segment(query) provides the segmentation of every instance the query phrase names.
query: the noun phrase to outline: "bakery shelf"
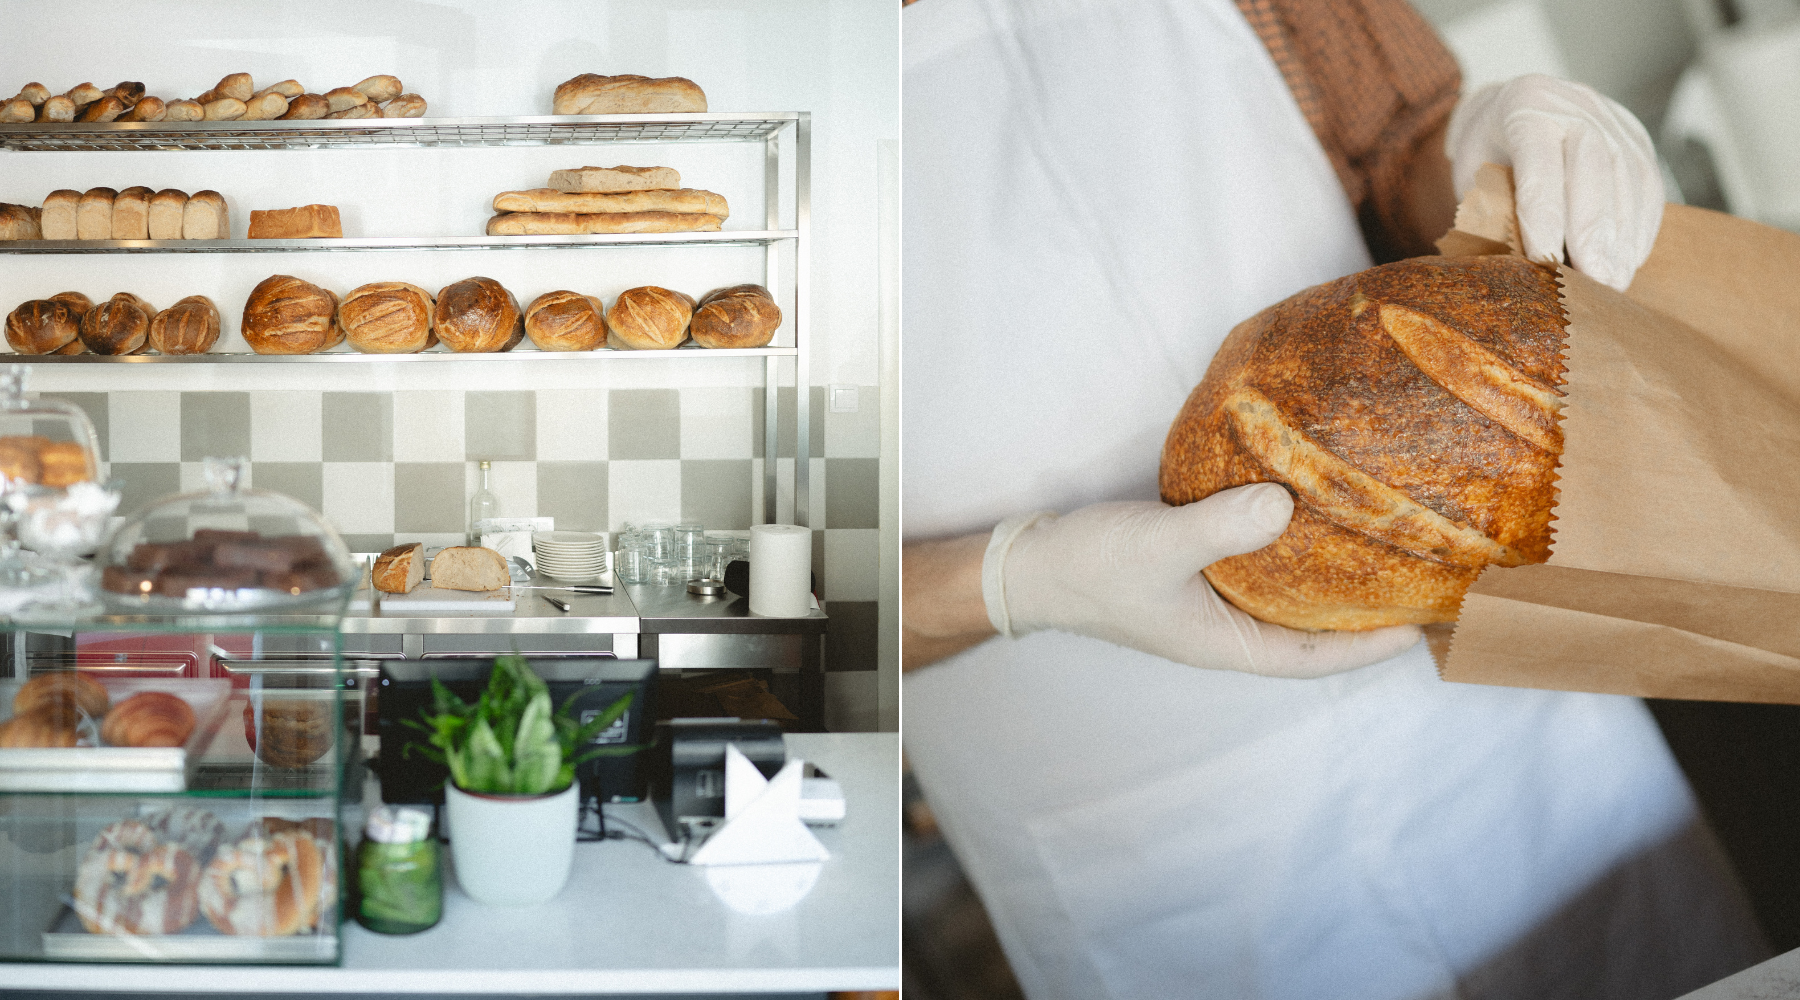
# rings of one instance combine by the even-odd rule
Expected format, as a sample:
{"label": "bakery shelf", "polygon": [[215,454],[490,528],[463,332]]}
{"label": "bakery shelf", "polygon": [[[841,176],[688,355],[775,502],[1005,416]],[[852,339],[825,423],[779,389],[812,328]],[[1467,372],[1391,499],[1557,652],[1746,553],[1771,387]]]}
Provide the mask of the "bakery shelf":
{"label": "bakery shelf", "polygon": [[306,363],[346,363],[351,364],[504,362],[657,359],[667,360],[673,358],[688,360],[729,357],[792,358],[798,355],[794,347],[775,347],[736,349],[711,349],[695,347],[683,347],[670,350],[605,350],[557,352],[523,349],[502,353],[458,353],[434,350],[413,354],[367,354],[340,350],[306,355],[263,355],[251,353],[210,353],[191,355],[164,355],[154,354],[107,356],[89,354],[65,356],[0,353],[0,358],[9,363],[31,364],[123,364]]}
{"label": "bakery shelf", "polygon": [[243,122],[239,121],[126,123],[29,123],[0,125],[0,148],[22,151],[248,150],[395,147],[446,147],[641,143],[766,141],[803,117],[802,113],[690,113],[670,114],[333,120]]}
{"label": "bakery shelf", "polygon": [[394,238],[175,240],[30,240],[0,241],[0,254],[277,253],[298,252],[487,250],[563,248],[581,249],[660,246],[767,246],[800,238],[796,230],[748,230],[741,231],[641,234],[546,236],[494,236]]}

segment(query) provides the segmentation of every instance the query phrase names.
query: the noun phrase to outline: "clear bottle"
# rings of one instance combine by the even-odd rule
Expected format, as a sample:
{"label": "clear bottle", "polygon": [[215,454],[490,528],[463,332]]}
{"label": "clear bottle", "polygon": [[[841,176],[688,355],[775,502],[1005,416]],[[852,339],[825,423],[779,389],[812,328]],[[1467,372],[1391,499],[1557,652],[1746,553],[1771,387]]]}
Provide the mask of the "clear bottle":
{"label": "clear bottle", "polygon": [[499,502],[490,488],[490,461],[480,461],[479,466],[479,486],[469,501],[469,514],[466,545],[475,546],[481,545],[481,537],[477,526],[479,521],[499,517]]}

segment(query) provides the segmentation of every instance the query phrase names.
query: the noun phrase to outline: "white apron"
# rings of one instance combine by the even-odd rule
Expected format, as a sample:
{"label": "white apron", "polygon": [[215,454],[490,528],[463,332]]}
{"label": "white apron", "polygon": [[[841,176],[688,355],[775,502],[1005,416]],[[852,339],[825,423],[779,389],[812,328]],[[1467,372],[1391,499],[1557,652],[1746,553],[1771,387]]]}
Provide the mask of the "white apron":
{"label": "white apron", "polygon": [[[903,730],[908,757],[952,845],[984,899],[1014,970],[1032,1000],[1114,998],[1672,997],[1764,957],[1748,912],[1698,820],[1694,801],[1646,709],[1636,699],[1442,684],[1422,647],[1370,668],[1318,681],[1284,681],[1190,668],[1084,637],[1040,632],[1015,641],[996,639],[905,678]],[[904,10],[904,520],[909,541],[983,530],[1012,512],[1154,497],[1158,452],[1170,422],[1232,324],[1293,292],[1370,264],[1340,184],[1270,58],[1230,0],[924,0]]]}

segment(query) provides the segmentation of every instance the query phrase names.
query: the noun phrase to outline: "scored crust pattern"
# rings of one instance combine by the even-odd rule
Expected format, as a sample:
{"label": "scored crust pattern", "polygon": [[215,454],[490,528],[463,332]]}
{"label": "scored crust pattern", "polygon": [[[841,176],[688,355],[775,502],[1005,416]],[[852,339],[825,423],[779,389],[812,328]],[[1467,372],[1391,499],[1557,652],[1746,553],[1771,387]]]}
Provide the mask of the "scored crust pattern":
{"label": "scored crust pattern", "polygon": [[1219,561],[1203,571],[1214,588],[1242,609],[1266,621],[1304,629],[1368,629],[1390,624],[1453,621],[1466,588],[1486,565],[1516,566],[1548,559],[1556,462],[1561,450],[1560,407],[1564,319],[1553,274],[1516,257],[1420,258],[1378,267],[1302,292],[1234,328],[1172,427],[1164,448],[1160,482],[1164,502],[1181,505],[1246,482],[1279,481],[1297,496],[1288,531],[1267,548]]}

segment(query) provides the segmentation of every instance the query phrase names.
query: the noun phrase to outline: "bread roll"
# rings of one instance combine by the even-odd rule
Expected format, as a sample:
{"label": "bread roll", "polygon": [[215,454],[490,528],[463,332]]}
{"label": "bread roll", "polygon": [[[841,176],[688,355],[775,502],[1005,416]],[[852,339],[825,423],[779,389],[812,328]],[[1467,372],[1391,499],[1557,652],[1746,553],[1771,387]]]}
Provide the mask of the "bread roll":
{"label": "bread roll", "polygon": [[37,115],[37,107],[21,97],[0,104],[0,124],[27,123],[34,121]]}
{"label": "bread roll", "polygon": [[468,591],[489,591],[508,586],[511,581],[505,560],[497,551],[483,547],[458,546],[444,549],[431,559],[430,574],[434,588]]}
{"label": "bread roll", "polygon": [[247,121],[260,121],[277,119],[287,112],[289,102],[287,97],[278,93],[268,92],[252,96],[245,104],[245,110],[240,119]]}
{"label": "bread roll", "polygon": [[401,95],[403,88],[399,79],[390,75],[375,75],[360,81],[351,88],[365,95],[369,101],[379,103],[391,100]]}
{"label": "bread roll", "polygon": [[41,231],[45,240],[73,240],[79,238],[78,211],[81,193],[70,189],[59,189],[46,196],[39,219]]}
{"label": "bread roll", "polygon": [[23,355],[42,355],[55,353],[79,338],[81,315],[65,303],[48,300],[31,300],[21,304],[6,316],[5,335],[7,342],[16,353]]}
{"label": "bread roll", "polygon": [[191,706],[177,695],[159,691],[143,691],[122,700],[107,713],[101,729],[101,738],[112,746],[135,747],[179,747],[184,745],[196,726],[196,718]]}
{"label": "bread roll", "polygon": [[116,120],[122,122],[154,122],[164,120],[167,112],[167,105],[162,99],[152,96],[146,96]]}
{"label": "bread roll", "polygon": [[110,88],[106,93],[116,98],[128,109],[136,106],[146,95],[145,85],[141,82],[123,81]]}
{"label": "bread roll", "polygon": [[515,296],[492,278],[471,277],[441,288],[436,298],[433,325],[437,338],[451,351],[461,353],[489,353],[509,351],[523,339],[522,315]]}
{"label": "bread roll", "polygon": [[512,212],[493,216],[486,225],[486,233],[492,236],[529,235],[562,235],[720,231],[722,220],[717,215],[659,212],[631,212],[583,214],[560,212]]}
{"label": "bread roll", "polygon": [[371,583],[374,589],[386,593],[408,593],[422,582],[425,568],[424,550],[422,543],[409,543],[392,547],[382,552],[374,563],[371,573]]}
{"label": "bread roll", "polygon": [[701,299],[691,321],[690,332],[694,342],[705,348],[756,348],[769,345],[782,320],[781,310],[765,287],[754,284],[745,284],[714,290]]}
{"label": "bread roll", "polygon": [[51,95],[48,89],[42,83],[32,82],[25,85],[21,90],[18,96],[26,100],[34,106],[41,106],[49,99]]}
{"label": "bread roll", "polygon": [[1238,324],[1175,420],[1163,449],[1160,479],[1162,500],[1181,505],[1246,482],[1279,481],[1298,497],[1287,531],[1266,548],[1216,562],[1203,571],[1215,589],[1239,608],[1266,621],[1301,629],[1370,629],[1391,624],[1453,621],[1466,588],[1486,566],[1542,563],[1550,554],[1556,464],[1563,444],[1559,424],[1564,318],[1553,273],[1515,257],[1421,258],[1377,267],[1302,292]]}
{"label": "bread roll", "polygon": [[305,93],[305,88],[295,80],[289,79],[270,85],[258,93],[266,93],[271,92],[278,93],[291,100]]}
{"label": "bread roll", "polygon": [[230,239],[230,227],[227,204],[218,192],[211,190],[201,190],[188,197],[183,210],[182,239],[220,239]]}
{"label": "bread roll", "polygon": [[137,186],[121,190],[113,203],[111,238],[115,240],[148,240],[148,216],[149,200],[153,193],[148,187]]}
{"label": "bread roll", "polygon": [[205,120],[205,107],[199,102],[189,99],[180,99],[166,103],[165,120],[173,122],[194,121]]}
{"label": "bread roll", "polygon": [[328,101],[321,95],[306,93],[290,99],[287,111],[280,116],[280,120],[314,120],[324,118],[330,109]]}
{"label": "bread roll", "polygon": [[610,346],[642,350],[673,349],[686,340],[694,305],[693,300],[685,294],[656,286],[644,286],[624,291],[605,314]]}
{"label": "bread roll", "polygon": [[381,116],[385,118],[416,118],[425,116],[427,108],[427,101],[418,94],[402,94],[383,105],[381,111]]}
{"label": "bread roll", "polygon": [[33,240],[42,239],[41,218],[41,209],[36,207],[10,204],[0,204],[0,240]]}
{"label": "bread roll", "polygon": [[381,108],[372,102],[367,102],[363,104],[328,113],[325,118],[335,120],[348,120],[374,118],[381,117]]}
{"label": "bread roll", "polygon": [[654,79],[636,75],[606,76],[583,74],[558,85],[554,93],[553,113],[560,115],[583,115],[685,112],[703,112],[707,110],[705,95],[699,86],[684,78],[676,77]]}
{"label": "bread roll", "polygon": [[98,101],[105,93],[91,83],[83,83],[63,94],[79,109]]}
{"label": "bread roll", "polygon": [[213,89],[220,96],[235,99],[239,101],[246,101],[255,94],[252,78],[248,73],[239,72],[224,76]]}
{"label": "bread roll", "polygon": [[271,210],[252,210],[247,238],[261,239],[341,238],[343,234],[338,209],[332,205],[313,204],[294,208]]}
{"label": "bread roll", "polygon": [[242,118],[247,108],[244,101],[229,97],[218,97],[210,101],[202,102],[204,121],[230,121]]}
{"label": "bread roll", "polygon": [[227,96],[219,92],[215,89],[208,89],[191,99],[202,106],[223,99]]}
{"label": "bread roll", "polygon": [[102,123],[114,121],[127,110],[125,104],[116,97],[109,95],[105,95],[94,102],[86,106],[77,117],[77,121]]}
{"label": "bread roll", "polygon": [[340,306],[340,318],[351,346],[362,353],[415,353],[425,350],[434,343],[433,322],[434,302],[431,295],[418,286],[403,282],[382,282],[362,285],[347,293]]}
{"label": "bread roll", "polygon": [[59,95],[50,98],[38,108],[38,120],[44,122],[73,122],[77,113],[77,106],[67,95]]}
{"label": "bread roll", "polygon": [[605,339],[605,329],[601,310],[590,297],[570,291],[561,290],[545,293],[532,301],[525,311],[523,322],[525,332],[541,351],[587,351],[603,346]]}
{"label": "bread roll", "polygon": [[714,215],[723,218],[729,215],[726,199],[712,192],[692,189],[645,190],[603,193],[568,193],[549,188],[504,192],[494,197],[493,206],[496,212],[566,212],[583,214],[606,213],[659,212]]}
{"label": "bread roll", "polygon": [[18,689],[12,703],[13,713],[20,714],[60,707],[73,708],[96,720],[104,718],[110,705],[110,698],[105,688],[98,682],[76,670],[60,670],[34,676]]}
{"label": "bread roll", "polygon": [[147,218],[148,239],[159,240],[173,240],[183,238],[183,226],[188,195],[184,192],[173,188],[155,192],[148,201]]}
{"label": "bread roll", "polygon": [[326,349],[334,339],[337,298],[327,290],[292,276],[273,275],[256,285],[245,304],[241,328],[244,338],[254,352],[261,354],[280,355],[308,354]]}
{"label": "bread roll", "polygon": [[166,355],[206,354],[215,345],[220,333],[220,316],[215,304],[207,296],[195,295],[184,298],[156,315],[151,322],[148,335],[150,349]]}
{"label": "bread roll", "polygon": [[369,99],[367,95],[357,90],[347,87],[339,87],[328,91],[323,95],[329,103],[331,112],[336,113],[369,103]]}
{"label": "bread roll", "polygon": [[76,238],[82,240],[106,240],[111,238],[111,219],[113,202],[117,195],[116,189],[100,187],[88,190],[80,196],[76,216]]}
{"label": "bread roll", "polygon": [[678,171],[668,167],[639,167],[620,165],[608,168],[591,166],[553,171],[549,179],[549,187],[562,192],[613,192],[667,189],[679,189],[681,185]]}
{"label": "bread roll", "polygon": [[88,351],[100,355],[123,355],[140,353],[146,348],[150,317],[155,310],[147,310],[142,300],[129,293],[118,293],[109,300],[96,306],[87,313],[81,321],[80,336]]}

